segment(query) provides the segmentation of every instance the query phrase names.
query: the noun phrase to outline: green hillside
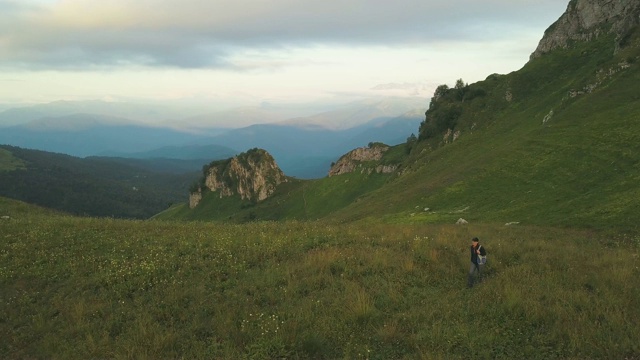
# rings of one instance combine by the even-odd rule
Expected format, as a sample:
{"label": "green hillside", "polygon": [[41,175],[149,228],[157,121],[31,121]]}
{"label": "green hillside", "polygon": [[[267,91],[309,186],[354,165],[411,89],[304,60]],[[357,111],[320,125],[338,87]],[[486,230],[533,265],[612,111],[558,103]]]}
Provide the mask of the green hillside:
{"label": "green hillside", "polygon": [[[560,50],[531,62],[518,72],[503,76],[491,75],[485,81],[470,85],[466,91],[484,95],[463,101],[443,99],[460,107],[460,115],[454,128],[462,133],[452,144],[443,145],[441,132],[431,138],[422,138],[405,163],[405,171],[392,182],[367,198],[364,202],[351,204],[331,217],[351,220],[385,215],[387,221],[450,222],[462,217],[469,221],[635,228],[640,210],[639,154],[636,150],[640,139],[640,78],[637,32],[631,46],[614,56],[611,38],[604,38],[566,50]],[[581,90],[593,84],[598,84],[593,92],[571,97],[570,92]],[[511,94],[512,101],[506,101],[506,93]],[[542,123],[551,112],[550,120]]]}
{"label": "green hillside", "polygon": [[[352,204],[334,216],[343,219],[375,217],[383,211],[389,221],[451,221],[461,217],[470,221],[636,228],[640,209],[640,154],[637,150],[640,137],[640,44],[637,31],[630,41],[632,45],[613,56],[612,38],[603,37],[597,41],[577,45],[569,50],[559,50],[530,62],[523,69],[505,76],[491,75],[484,81],[466,87],[471,94],[475,91],[483,95],[462,102],[456,95],[457,89],[451,89],[434,108],[458,107],[460,112],[453,130],[460,130],[459,140],[443,146],[441,133],[430,137],[425,135],[433,125],[427,120],[421,129],[421,140],[407,161],[406,172],[390,185],[370,196],[364,204]],[[446,118],[440,114],[432,114],[432,121]],[[592,90],[583,94],[572,96],[576,91]],[[505,99],[507,92],[512,98],[510,102]],[[432,211],[415,211],[427,207]]]}
{"label": "green hillside", "polygon": [[[236,200],[207,199],[201,208],[189,211],[184,205],[165,212],[160,218],[245,221],[249,220],[324,219],[347,221],[370,219],[374,221],[401,222],[451,223],[462,217],[468,221],[609,228],[636,228],[640,209],[640,154],[637,150],[640,142],[640,40],[637,30],[629,36],[625,47],[614,55],[613,35],[554,51],[531,61],[518,71],[505,75],[490,75],[483,81],[468,85],[461,81],[453,87],[443,86],[436,91],[425,120],[418,131],[420,139],[415,143],[396,146],[380,162],[400,163],[400,170],[394,175],[349,174],[309,181],[292,181],[270,199],[260,204],[243,204]],[[410,144],[412,150],[408,155],[405,151]]]}
{"label": "green hillside", "polygon": [[188,220],[209,221],[214,220],[221,221],[242,222],[260,220],[315,220],[325,218],[336,210],[341,209],[354,202],[360,201],[361,197],[372,191],[381,187],[388,181],[390,175],[353,173],[319,180],[302,180],[289,178],[287,183],[281,184],[273,196],[262,202],[256,203],[241,199],[238,195],[221,198],[217,192],[208,192],[197,207],[191,210],[187,204],[178,204],[153,217],[157,220]]}
{"label": "green hillside", "polygon": [[23,220],[28,219],[28,220],[35,219],[47,219],[70,216],[62,212],[30,204],[17,200],[6,198],[0,196],[0,216],[6,216],[10,218],[5,220],[10,220],[13,218],[18,218]]}

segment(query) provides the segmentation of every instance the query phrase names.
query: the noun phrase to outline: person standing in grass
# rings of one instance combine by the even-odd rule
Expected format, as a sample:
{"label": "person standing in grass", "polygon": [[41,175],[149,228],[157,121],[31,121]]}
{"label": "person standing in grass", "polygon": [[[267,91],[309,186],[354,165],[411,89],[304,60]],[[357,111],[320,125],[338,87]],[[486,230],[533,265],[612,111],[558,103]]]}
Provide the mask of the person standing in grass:
{"label": "person standing in grass", "polygon": [[471,258],[471,262],[469,271],[468,276],[468,286],[469,288],[473,287],[475,274],[477,270],[478,282],[482,282],[482,279],[484,263],[479,260],[480,256],[486,256],[486,252],[484,248],[479,244],[479,240],[476,236],[472,240],[472,244],[470,248]]}

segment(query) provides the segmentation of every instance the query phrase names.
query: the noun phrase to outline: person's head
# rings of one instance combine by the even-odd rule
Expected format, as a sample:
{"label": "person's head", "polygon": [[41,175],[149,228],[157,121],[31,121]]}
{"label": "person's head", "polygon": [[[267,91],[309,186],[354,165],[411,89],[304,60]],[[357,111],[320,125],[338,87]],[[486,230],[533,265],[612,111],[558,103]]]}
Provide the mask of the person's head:
{"label": "person's head", "polygon": [[472,238],[472,244],[473,246],[477,246],[479,242],[479,239],[477,237],[473,237],[475,238]]}

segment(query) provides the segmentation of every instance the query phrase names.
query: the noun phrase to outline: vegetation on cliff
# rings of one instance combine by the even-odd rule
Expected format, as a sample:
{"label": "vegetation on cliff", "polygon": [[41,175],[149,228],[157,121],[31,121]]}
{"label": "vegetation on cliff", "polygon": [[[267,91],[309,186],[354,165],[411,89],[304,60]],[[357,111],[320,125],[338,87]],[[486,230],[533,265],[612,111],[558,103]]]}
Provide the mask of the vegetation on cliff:
{"label": "vegetation on cliff", "polygon": [[203,175],[198,182],[193,184],[190,188],[190,192],[200,194],[204,191],[218,192],[220,197],[239,195],[242,200],[247,200],[255,203],[265,199],[275,192],[278,185],[287,180],[284,174],[277,165],[273,157],[263,149],[255,148],[228,159],[215,161],[203,167]]}

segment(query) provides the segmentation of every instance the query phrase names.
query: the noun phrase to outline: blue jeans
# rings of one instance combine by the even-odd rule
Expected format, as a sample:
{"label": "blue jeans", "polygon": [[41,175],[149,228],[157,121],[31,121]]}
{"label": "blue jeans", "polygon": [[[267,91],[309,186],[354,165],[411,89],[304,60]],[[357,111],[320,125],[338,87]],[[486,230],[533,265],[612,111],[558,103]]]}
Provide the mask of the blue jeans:
{"label": "blue jeans", "polygon": [[468,274],[468,287],[473,287],[474,281],[475,273],[477,270],[478,279],[478,283],[482,282],[482,277],[484,264],[480,265],[479,265],[472,262],[470,264],[470,268]]}

